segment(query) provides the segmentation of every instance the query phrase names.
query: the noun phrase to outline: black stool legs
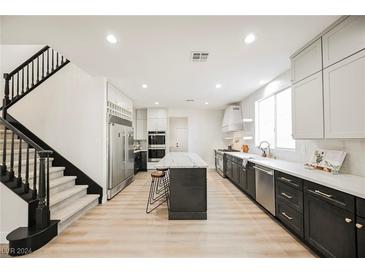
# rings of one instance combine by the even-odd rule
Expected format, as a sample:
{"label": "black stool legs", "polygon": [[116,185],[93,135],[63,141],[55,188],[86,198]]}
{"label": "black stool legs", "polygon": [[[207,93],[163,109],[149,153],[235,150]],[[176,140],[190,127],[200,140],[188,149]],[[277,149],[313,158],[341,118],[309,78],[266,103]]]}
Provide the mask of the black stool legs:
{"label": "black stool legs", "polygon": [[[168,198],[168,182],[166,178],[168,178],[167,173],[169,172],[159,171],[155,171],[150,174],[152,178],[146,210],[147,214],[151,212],[157,208],[165,202],[169,205]],[[151,208],[149,207],[154,206]],[[154,204],[157,203],[156,205]]]}

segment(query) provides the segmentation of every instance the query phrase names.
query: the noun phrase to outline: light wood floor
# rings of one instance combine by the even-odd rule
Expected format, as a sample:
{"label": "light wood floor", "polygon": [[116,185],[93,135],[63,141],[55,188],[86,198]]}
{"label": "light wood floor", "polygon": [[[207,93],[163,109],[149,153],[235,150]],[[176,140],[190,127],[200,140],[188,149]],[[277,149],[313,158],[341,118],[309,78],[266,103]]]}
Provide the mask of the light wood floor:
{"label": "light wood floor", "polygon": [[168,221],[167,216],[167,208],[162,208],[150,214],[145,214],[145,206],[149,188],[149,173],[138,173],[135,181],[112,200],[91,210],[44,247],[25,257],[314,257],[312,253],[229,182],[221,177],[214,171],[208,171],[208,220],[186,221]]}

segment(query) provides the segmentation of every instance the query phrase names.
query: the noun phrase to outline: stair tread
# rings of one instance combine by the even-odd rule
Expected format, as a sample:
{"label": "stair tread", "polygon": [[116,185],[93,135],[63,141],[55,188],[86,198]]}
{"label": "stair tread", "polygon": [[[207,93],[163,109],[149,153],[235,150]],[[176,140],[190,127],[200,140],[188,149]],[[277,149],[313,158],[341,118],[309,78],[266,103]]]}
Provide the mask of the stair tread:
{"label": "stair tread", "polygon": [[94,201],[99,198],[99,194],[89,194],[81,198],[64,208],[60,210],[54,214],[51,214],[51,219],[58,220],[60,220],[60,223],[68,219]]}
{"label": "stair tread", "polygon": [[70,181],[74,180],[78,177],[76,176],[63,176],[58,178],[52,179],[50,179],[50,189],[51,189],[58,186]]}
{"label": "stair tread", "polygon": [[50,205],[51,207],[56,204],[72,196],[77,193],[82,191],[88,188],[88,186],[86,185],[75,185],[73,187],[57,193],[51,196],[50,201]]}

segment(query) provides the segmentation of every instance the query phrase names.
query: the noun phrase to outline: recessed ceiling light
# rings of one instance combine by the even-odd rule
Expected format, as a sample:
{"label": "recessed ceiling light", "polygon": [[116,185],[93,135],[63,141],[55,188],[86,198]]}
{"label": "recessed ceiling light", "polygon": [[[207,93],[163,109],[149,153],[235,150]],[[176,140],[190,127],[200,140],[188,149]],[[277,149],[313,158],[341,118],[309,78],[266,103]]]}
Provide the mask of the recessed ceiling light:
{"label": "recessed ceiling light", "polygon": [[214,86],[218,89],[222,87],[222,84],[219,84],[219,83]]}
{"label": "recessed ceiling light", "polygon": [[245,38],[244,41],[246,44],[250,44],[254,42],[256,38],[254,34],[252,33],[248,34]]}
{"label": "recessed ceiling light", "polygon": [[117,39],[114,35],[110,34],[106,36],[106,40],[110,43],[113,44],[117,43]]}
{"label": "recessed ceiling light", "polygon": [[208,105],[210,103],[206,102],[205,101],[205,105]]}
{"label": "recessed ceiling light", "polygon": [[159,102],[155,102],[155,105],[159,105]]}
{"label": "recessed ceiling light", "polygon": [[142,88],[146,89],[147,87],[148,89],[148,85],[146,84],[142,84]]}

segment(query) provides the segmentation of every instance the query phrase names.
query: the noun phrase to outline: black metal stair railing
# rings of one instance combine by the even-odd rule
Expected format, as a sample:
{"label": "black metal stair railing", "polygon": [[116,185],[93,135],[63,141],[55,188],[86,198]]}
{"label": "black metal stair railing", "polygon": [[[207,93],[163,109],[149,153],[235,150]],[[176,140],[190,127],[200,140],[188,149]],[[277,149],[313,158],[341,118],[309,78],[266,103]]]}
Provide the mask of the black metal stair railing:
{"label": "black metal stair railing", "polygon": [[[33,200],[38,200],[38,205],[35,212],[35,223],[36,229],[45,229],[50,223],[49,170],[49,157],[52,153],[52,151],[43,149],[26,136],[7,121],[0,117],[0,124],[3,125],[3,140],[2,155],[1,176],[3,183],[20,195],[24,195]],[[33,165],[33,176],[30,178],[31,167],[30,158],[33,153],[34,160]],[[17,158],[17,170],[14,168],[16,156]],[[23,156],[25,156],[25,164],[23,168]],[[18,149],[15,148],[15,142],[17,142]],[[32,186],[30,186],[30,179],[32,179]],[[39,159],[39,164],[36,163]],[[25,149],[23,151],[23,144]]]}
{"label": "black metal stair railing", "polygon": [[65,57],[48,46],[45,46],[31,57],[11,72],[4,74],[5,83],[3,105],[3,118],[6,119],[6,112],[8,108],[34,89],[59,70],[70,62]]}

